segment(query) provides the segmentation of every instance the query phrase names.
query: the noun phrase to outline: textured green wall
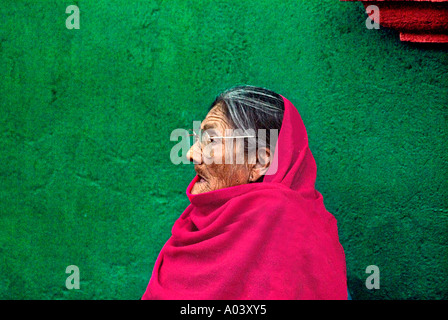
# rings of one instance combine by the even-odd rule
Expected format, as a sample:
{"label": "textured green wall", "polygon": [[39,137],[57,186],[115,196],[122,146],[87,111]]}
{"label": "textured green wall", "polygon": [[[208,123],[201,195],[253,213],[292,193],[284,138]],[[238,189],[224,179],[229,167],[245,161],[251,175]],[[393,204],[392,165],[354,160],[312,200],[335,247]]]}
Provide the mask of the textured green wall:
{"label": "textured green wall", "polygon": [[[341,242],[346,250],[349,286],[354,299],[448,299],[448,214],[447,191],[448,49],[400,43],[396,32],[387,29],[369,30],[365,27],[366,16],[361,4],[337,1],[261,0],[192,1],[182,0],[156,1],[16,1],[0,0],[0,275],[0,299],[139,299],[145,290],[157,254],[170,235],[171,226],[188,204],[184,189],[194,176],[192,165],[171,165],[169,154],[174,143],[169,138],[172,129],[192,127],[192,120],[202,120],[210,103],[221,90],[237,84],[250,84],[268,87],[288,97],[299,110],[309,133],[310,145],[318,165],[317,189],[323,194],[327,209],[337,217]],[[76,264],[80,269],[81,289],[69,291],[65,286],[65,267]],[[67,30],[65,7],[76,3],[81,11],[80,30]],[[365,286],[367,265],[377,265],[380,269],[380,290],[368,290]]]}

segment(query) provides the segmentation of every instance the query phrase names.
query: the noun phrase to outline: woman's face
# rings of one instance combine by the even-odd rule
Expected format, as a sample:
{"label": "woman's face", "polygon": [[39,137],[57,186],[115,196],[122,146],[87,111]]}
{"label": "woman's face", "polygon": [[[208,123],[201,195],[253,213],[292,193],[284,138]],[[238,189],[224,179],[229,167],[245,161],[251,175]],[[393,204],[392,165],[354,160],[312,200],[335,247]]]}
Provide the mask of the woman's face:
{"label": "woman's face", "polygon": [[[196,163],[195,170],[201,178],[191,189],[191,194],[198,194],[229,187],[249,183],[250,181],[251,171],[252,165],[248,164],[246,159],[243,164],[238,164],[233,161],[226,163],[225,154],[226,156],[226,143],[229,143],[227,147],[229,153],[229,147],[233,149],[234,155],[243,153],[244,149],[240,143],[234,143],[230,144],[227,139],[218,140],[221,142],[215,144],[211,144],[202,150],[199,142],[195,143],[190,149],[187,154],[187,158]],[[232,129],[232,128],[222,109],[221,104],[217,104],[209,112],[201,124],[201,130],[205,130],[212,136],[221,137],[226,135],[226,129]],[[203,160],[206,156],[206,161]]]}

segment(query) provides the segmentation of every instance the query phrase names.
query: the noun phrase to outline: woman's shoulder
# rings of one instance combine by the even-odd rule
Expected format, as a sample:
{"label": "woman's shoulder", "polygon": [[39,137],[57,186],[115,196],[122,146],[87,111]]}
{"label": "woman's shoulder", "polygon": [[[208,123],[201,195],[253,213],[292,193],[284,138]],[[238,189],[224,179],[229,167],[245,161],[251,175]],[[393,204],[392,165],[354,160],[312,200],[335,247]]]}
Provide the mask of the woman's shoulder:
{"label": "woman's shoulder", "polygon": [[311,199],[307,198],[303,193],[289,188],[279,183],[260,183],[260,186],[258,186],[249,192],[242,195],[247,197],[262,198],[276,200],[282,200],[286,202],[291,201],[306,201]]}
{"label": "woman's shoulder", "polygon": [[278,183],[260,183],[259,186],[254,187],[254,189],[230,200],[231,203],[238,203],[253,207],[267,209],[274,209],[272,208],[287,210],[299,210],[307,208],[310,209],[315,206],[318,197],[308,197],[301,193],[284,186]]}

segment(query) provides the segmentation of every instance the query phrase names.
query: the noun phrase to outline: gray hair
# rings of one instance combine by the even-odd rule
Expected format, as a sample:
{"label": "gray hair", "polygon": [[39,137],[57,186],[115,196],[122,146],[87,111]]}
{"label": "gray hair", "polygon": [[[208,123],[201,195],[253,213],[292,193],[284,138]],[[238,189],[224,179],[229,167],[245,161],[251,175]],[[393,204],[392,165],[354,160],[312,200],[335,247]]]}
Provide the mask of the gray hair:
{"label": "gray hair", "polygon": [[[228,89],[219,95],[212,104],[210,108],[211,109],[218,104],[222,105],[224,113],[232,125],[234,129],[238,129],[244,132],[253,132],[257,133],[260,128],[266,130],[265,142],[267,146],[275,146],[276,141],[271,141],[270,129],[277,129],[279,133],[282,124],[284,109],[284,102],[282,97],[278,94],[265,88],[250,86],[239,86]],[[244,147],[247,153],[248,146]]]}

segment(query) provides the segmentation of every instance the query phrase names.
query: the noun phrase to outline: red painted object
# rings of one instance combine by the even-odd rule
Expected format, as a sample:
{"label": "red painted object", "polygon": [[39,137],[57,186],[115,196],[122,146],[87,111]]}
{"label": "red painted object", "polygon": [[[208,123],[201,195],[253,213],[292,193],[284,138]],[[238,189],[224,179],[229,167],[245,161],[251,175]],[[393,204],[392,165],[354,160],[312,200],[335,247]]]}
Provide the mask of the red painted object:
{"label": "red painted object", "polygon": [[375,5],[379,8],[380,18],[379,22],[381,26],[394,29],[400,32],[400,40],[404,41],[424,43],[448,43],[448,0],[379,0],[375,1],[365,0],[339,0],[342,1],[361,1],[366,8],[371,5]]}

